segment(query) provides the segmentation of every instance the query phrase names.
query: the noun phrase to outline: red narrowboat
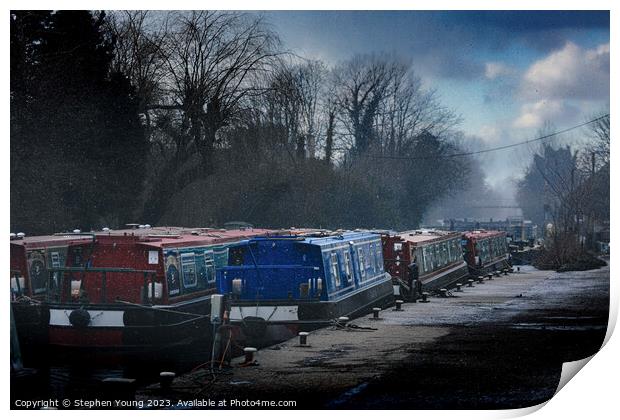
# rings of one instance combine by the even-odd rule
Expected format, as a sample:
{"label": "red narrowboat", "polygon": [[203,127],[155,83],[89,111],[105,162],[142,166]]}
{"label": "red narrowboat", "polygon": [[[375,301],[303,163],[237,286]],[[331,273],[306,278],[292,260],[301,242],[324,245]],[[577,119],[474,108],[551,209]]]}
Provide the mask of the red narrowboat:
{"label": "red narrowboat", "polygon": [[210,341],[212,333],[212,297],[216,291],[215,272],[217,268],[226,264],[228,259],[228,246],[251,237],[268,235],[273,231],[262,229],[221,230],[202,228],[154,227],[140,225],[138,229],[96,231],[88,241],[80,240],[68,244],[63,265],[56,267],[47,262],[47,277],[39,289],[39,298],[47,312],[48,349],[55,354],[76,350],[81,354],[109,354],[115,357],[131,355],[173,355],[170,350],[197,340]]}
{"label": "red narrowboat", "polygon": [[475,230],[462,233],[462,242],[464,258],[472,275],[483,275],[490,272],[501,270],[510,266],[510,255],[509,253],[506,232],[500,231]]}
{"label": "red narrowboat", "polygon": [[382,233],[382,239],[385,270],[392,275],[394,290],[395,295],[407,300],[415,299],[422,292],[432,292],[452,285],[468,274],[467,266],[464,262],[460,242],[461,238],[459,233],[433,230],[414,230],[397,233]]}
{"label": "red narrowboat", "polygon": [[48,334],[49,311],[42,303],[46,295],[46,286],[51,269],[65,267],[69,246],[76,245],[88,247],[93,245],[94,235],[52,235],[27,237],[22,234],[12,234],[10,244],[10,276],[11,304],[18,336],[24,359],[29,361],[33,355],[33,350],[42,348],[48,341]]}

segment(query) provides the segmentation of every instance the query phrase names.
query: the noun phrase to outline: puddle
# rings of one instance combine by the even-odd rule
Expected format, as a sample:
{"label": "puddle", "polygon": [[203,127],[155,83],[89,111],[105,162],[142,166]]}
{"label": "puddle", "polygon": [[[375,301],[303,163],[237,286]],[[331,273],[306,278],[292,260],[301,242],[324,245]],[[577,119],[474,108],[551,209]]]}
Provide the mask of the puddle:
{"label": "puddle", "polygon": [[582,331],[599,330],[603,330],[608,327],[601,325],[554,325],[539,323],[521,323],[510,326],[510,328],[515,329],[538,330],[561,331]]}
{"label": "puddle", "polygon": [[348,402],[352,398],[359,394],[369,386],[369,382],[364,382],[347,391],[329,403],[327,406],[330,407],[341,405]]}

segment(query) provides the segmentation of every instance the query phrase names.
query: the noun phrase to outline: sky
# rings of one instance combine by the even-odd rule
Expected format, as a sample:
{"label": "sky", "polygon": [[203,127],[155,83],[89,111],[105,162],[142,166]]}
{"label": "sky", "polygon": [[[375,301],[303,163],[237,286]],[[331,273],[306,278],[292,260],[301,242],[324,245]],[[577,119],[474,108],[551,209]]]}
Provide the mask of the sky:
{"label": "sky", "polygon": [[[478,150],[523,141],[536,137],[544,127],[554,127],[559,130],[575,125],[609,111],[609,13],[605,11],[269,11],[261,13],[279,34],[286,48],[303,57],[322,60],[333,65],[358,53],[388,52],[410,59],[414,70],[428,88],[435,89],[442,102],[463,118],[459,128],[467,135],[469,150]],[[521,176],[532,155],[532,147],[524,146],[506,151],[479,155],[489,184],[497,188],[506,187],[508,199],[514,192],[514,179]],[[580,133],[565,136],[568,143]]]}

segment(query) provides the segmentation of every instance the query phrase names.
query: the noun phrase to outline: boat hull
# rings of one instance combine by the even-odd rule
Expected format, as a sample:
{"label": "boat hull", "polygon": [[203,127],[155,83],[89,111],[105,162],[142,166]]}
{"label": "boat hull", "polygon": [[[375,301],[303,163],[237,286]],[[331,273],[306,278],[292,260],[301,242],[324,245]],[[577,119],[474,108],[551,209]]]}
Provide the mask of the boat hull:
{"label": "boat hull", "polygon": [[[37,334],[36,348],[32,343],[31,324],[23,322],[17,324],[22,346],[36,350],[33,358],[37,364],[48,363],[53,364],[69,360],[74,364],[85,360],[89,362],[103,365],[137,361],[174,361],[178,356],[178,350],[200,342],[200,348],[207,349],[212,344],[213,329],[210,319],[210,300],[209,296],[186,303],[163,307],[151,307],[125,304],[103,305],[57,304],[41,304],[36,310],[44,314],[37,317],[40,321],[37,330],[44,334]],[[34,319],[33,313],[29,317],[25,316],[21,320]]]}
{"label": "boat hull", "polygon": [[469,267],[469,274],[473,276],[486,275],[494,272],[498,270],[502,270],[505,268],[510,268],[511,265],[507,257],[501,257],[486,263],[484,265],[477,267]]}
{"label": "boat hull", "polygon": [[393,305],[394,297],[391,278],[387,274],[384,280],[335,301],[262,301],[258,304],[250,301],[242,302],[231,300],[230,305],[230,322],[233,327],[233,337],[239,346],[263,347],[287,340],[295,336],[301,331],[310,331],[333,324],[339,317],[344,316],[352,319],[371,312],[373,307],[387,307]]}
{"label": "boat hull", "polygon": [[463,261],[461,264],[439,273],[419,279],[422,285],[422,291],[431,292],[443,288],[448,288],[461,280],[468,275],[468,269],[466,264]]}

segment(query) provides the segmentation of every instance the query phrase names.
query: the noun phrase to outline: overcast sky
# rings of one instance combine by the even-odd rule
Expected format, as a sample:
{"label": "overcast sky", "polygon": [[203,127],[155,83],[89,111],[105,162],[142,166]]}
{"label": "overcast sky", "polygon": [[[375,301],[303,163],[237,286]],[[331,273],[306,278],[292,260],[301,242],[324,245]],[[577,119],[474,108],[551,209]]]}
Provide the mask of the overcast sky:
{"label": "overcast sky", "polygon": [[[279,34],[288,49],[304,57],[320,59],[332,65],[357,53],[386,51],[411,58],[414,69],[428,87],[436,89],[444,103],[463,117],[461,128],[471,139],[470,148],[474,150],[512,143],[535,137],[547,121],[559,129],[578,124],[609,107],[609,12],[583,11],[462,11],[442,12],[420,11],[370,12],[360,11],[281,11],[262,12]],[[482,155],[488,182],[497,186],[520,174],[532,150],[519,149]]]}

